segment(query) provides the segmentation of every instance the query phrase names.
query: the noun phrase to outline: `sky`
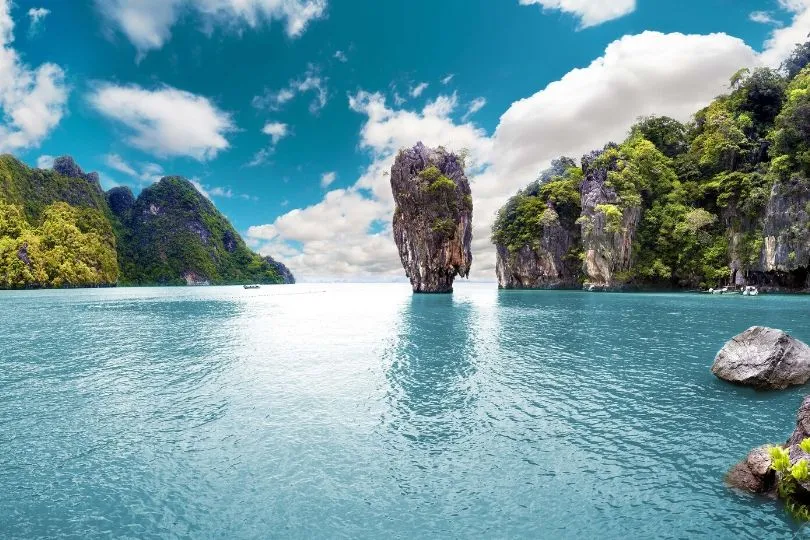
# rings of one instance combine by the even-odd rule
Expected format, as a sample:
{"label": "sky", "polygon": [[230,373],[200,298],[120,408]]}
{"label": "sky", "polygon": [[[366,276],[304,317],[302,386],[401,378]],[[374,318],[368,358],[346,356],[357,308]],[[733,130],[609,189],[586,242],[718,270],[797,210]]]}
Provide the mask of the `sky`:
{"label": "sky", "polygon": [[468,169],[474,200],[473,279],[494,280],[495,251],[488,238],[497,208],[561,154],[577,158],[609,141],[621,141],[638,116],[662,113],[684,121],[727,89],[729,77],[742,67],[777,66],[810,32],[810,0],[122,0],[0,0],[0,152],[13,154],[33,166],[49,167],[54,156],[72,155],[86,171],[99,171],[104,189],[126,184],[136,193],[167,174],[187,177],[228,217],[253,249],[287,263],[300,281],[402,279],[404,273],[390,232],[393,204],[387,172],[398,149],[420,142],[469,152]]}

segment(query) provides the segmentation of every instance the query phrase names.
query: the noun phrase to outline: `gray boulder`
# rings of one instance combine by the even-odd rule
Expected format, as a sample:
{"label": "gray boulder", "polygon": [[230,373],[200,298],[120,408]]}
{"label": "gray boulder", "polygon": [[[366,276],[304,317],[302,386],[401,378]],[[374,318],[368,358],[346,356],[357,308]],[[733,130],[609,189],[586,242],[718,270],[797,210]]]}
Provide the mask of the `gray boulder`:
{"label": "gray boulder", "polygon": [[711,370],[713,374],[724,380],[761,389],[783,389],[789,386],[805,384],[810,377],[810,347],[780,330],[765,327],[755,326],[734,337],[723,346],[716,356]]}

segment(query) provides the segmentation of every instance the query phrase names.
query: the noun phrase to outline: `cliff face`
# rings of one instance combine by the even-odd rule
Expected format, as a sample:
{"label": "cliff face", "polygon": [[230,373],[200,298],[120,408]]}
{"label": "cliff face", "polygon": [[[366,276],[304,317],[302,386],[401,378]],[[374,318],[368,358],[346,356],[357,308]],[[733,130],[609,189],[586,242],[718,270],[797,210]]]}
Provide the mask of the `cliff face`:
{"label": "cliff face", "polygon": [[[497,274],[501,288],[551,287],[575,281],[592,290],[632,288],[699,288],[751,284],[781,290],[810,290],[810,69],[805,56],[798,56],[804,69],[740,71],[731,82],[732,91],[696,113],[689,126],[665,117],[642,118],[631,130],[626,140],[583,156],[578,170],[569,159],[567,173],[545,174],[509,200],[499,212],[491,237],[498,251]],[[579,274],[560,269],[562,262],[576,255],[582,260]],[[570,201],[567,212],[560,211],[560,200]],[[576,211],[574,219],[562,218]]]}
{"label": "cliff face", "polygon": [[560,158],[535,182],[510,200],[500,213],[493,238],[497,252],[496,271],[500,288],[510,289],[531,288],[546,289],[580,287],[582,278],[581,245],[580,227],[576,224],[580,214],[580,195],[578,189],[581,174],[574,161],[568,158]]}
{"label": "cliff face", "polygon": [[764,215],[762,231],[763,238],[761,255],[757,264],[753,265],[752,271],[758,273],[761,280],[791,288],[810,289],[807,269],[810,264],[810,204],[810,184],[798,179],[793,179],[783,183],[779,182],[773,186]]}
{"label": "cliff face", "polygon": [[471,249],[472,231],[472,198],[468,180],[464,172],[462,160],[457,156],[441,148],[428,150],[421,142],[412,148],[399,151],[391,171],[391,184],[396,207],[393,220],[393,233],[403,266],[415,292],[442,293],[451,292],[455,276],[468,277],[472,259]]}
{"label": "cliff face", "polygon": [[187,181],[176,177],[167,178],[144,190],[137,199],[127,187],[112,188],[107,194],[102,190],[96,173],[86,173],[69,157],[56,158],[52,171],[30,168],[10,155],[0,156],[0,288],[106,286],[115,284],[289,283],[295,279],[283,264],[253,253],[223,215]]}
{"label": "cliff face", "polygon": [[598,151],[582,157],[582,166],[585,177],[580,186],[582,214],[578,222],[581,228],[584,255],[583,268],[586,277],[585,286],[589,288],[610,289],[620,285],[624,280],[621,275],[629,270],[632,264],[632,246],[641,215],[641,209],[636,206],[624,207],[619,196],[609,181],[609,174],[617,170],[616,157],[606,157],[606,151]]}
{"label": "cliff face", "polygon": [[286,266],[282,272],[278,264],[262,258],[248,249],[243,240],[226,219],[190,182],[180,177],[165,177],[155,184],[143,190],[136,200],[127,191],[118,190],[109,194],[108,199],[121,225],[120,249],[123,278],[126,282],[137,284],[162,283],[167,284],[266,283],[281,283],[294,281]]}
{"label": "cliff face", "polygon": [[577,235],[574,228],[567,228],[557,224],[544,228],[539,246],[535,247],[528,245],[523,246],[517,252],[511,253],[506,246],[496,245],[497,252],[496,273],[500,288],[508,289],[558,289],[578,287],[579,263],[578,259],[571,260],[570,253],[576,246]]}

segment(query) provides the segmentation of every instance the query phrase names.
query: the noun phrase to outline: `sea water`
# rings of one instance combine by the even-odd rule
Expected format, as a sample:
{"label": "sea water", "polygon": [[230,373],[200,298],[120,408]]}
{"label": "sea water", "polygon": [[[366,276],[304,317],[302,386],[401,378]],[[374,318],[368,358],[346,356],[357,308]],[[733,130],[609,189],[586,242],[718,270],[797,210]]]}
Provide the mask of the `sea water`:
{"label": "sea water", "polygon": [[776,502],[732,491],[722,484],[726,470],[755,446],[787,439],[805,389],[763,393],[719,382],[709,371],[714,355],[727,339],[752,325],[772,325],[810,342],[810,298],[798,296],[737,297],[683,294],[606,294],[536,291],[498,291],[494,284],[458,284],[454,295],[413,296],[407,284],[309,285],[268,287],[154,288],[0,292],[0,537],[13,538],[788,538],[800,531]]}

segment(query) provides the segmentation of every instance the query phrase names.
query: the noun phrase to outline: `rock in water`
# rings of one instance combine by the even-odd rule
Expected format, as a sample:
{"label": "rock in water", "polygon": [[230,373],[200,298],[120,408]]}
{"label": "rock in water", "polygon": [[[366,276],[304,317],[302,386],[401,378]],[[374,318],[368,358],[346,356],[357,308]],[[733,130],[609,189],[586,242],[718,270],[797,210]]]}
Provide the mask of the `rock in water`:
{"label": "rock in water", "polygon": [[428,149],[421,142],[412,148],[400,150],[391,171],[391,184],[396,207],[393,220],[393,232],[403,266],[415,292],[424,293],[451,293],[455,276],[468,277],[472,259],[471,249],[472,229],[472,198],[468,180],[464,172],[463,161],[460,157],[441,148]]}
{"label": "rock in water", "polygon": [[768,444],[752,450],[745,459],[735,465],[728,473],[726,477],[726,482],[733,487],[755,493],[763,493],[767,492],[773,488],[776,479],[775,472],[771,467],[771,458],[768,452]]}
{"label": "rock in water", "polygon": [[718,377],[727,381],[763,389],[784,389],[791,385],[804,384],[810,377],[810,347],[780,330],[755,326],[732,338],[718,353],[712,367],[712,372]]}
{"label": "rock in water", "polygon": [[[772,445],[764,445],[752,450],[747,457],[732,467],[726,475],[726,482],[733,487],[756,493],[768,493],[776,491],[776,485],[779,478],[775,470],[771,467],[772,459],[768,451]],[[806,396],[803,400],[797,415],[796,427],[785,444],[777,446],[787,450],[791,467],[801,460],[810,458],[810,455],[801,448],[802,441],[810,437],[810,396]],[[810,481],[804,480],[797,483],[795,495],[799,495],[807,500],[810,493]]]}

